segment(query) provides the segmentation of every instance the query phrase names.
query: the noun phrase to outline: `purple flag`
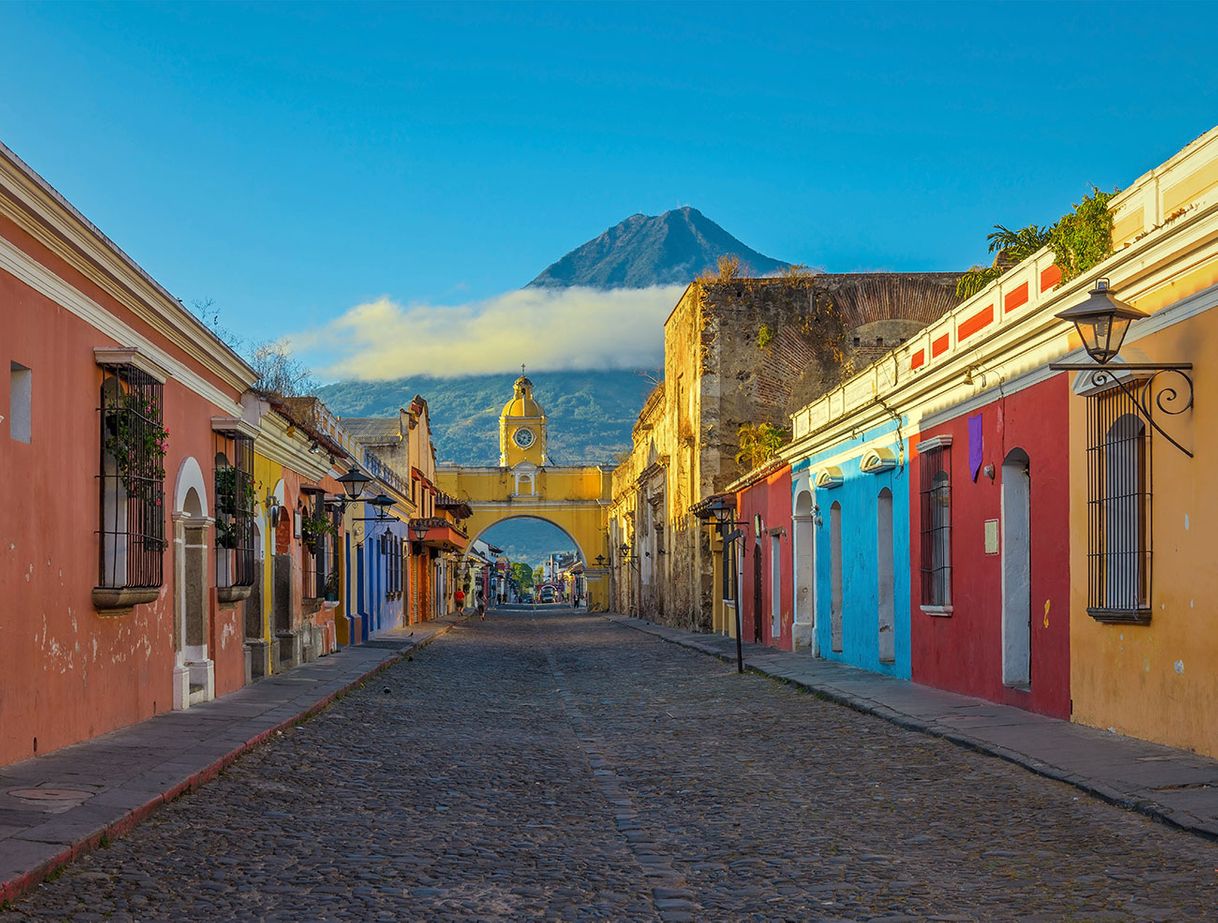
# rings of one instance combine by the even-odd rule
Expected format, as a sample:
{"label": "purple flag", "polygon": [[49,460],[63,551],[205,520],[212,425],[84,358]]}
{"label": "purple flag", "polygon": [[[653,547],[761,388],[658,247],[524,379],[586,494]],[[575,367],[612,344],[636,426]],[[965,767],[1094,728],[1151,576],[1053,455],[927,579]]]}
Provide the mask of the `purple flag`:
{"label": "purple flag", "polygon": [[969,465],[973,481],[975,482],[982,466],[983,456],[983,445],[982,414],[978,413],[968,419],[969,459]]}

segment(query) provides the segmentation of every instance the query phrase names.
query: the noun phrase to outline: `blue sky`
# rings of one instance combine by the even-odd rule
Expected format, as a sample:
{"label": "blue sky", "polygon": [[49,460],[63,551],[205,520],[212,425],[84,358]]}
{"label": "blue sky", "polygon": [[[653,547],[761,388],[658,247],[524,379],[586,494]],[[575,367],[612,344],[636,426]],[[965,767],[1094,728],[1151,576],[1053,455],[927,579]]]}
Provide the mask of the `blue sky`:
{"label": "blue sky", "polygon": [[985,234],[993,223],[1051,222],[1088,188],[1128,183],[1218,122],[1218,61],[1207,44],[1218,22],[1213,7],[1132,4],[778,5],[444,5],[35,4],[0,3],[0,137],[183,300],[214,298],[229,325],[253,339],[311,330],[318,363],[334,321],[359,304],[458,306],[511,292],[568,250],[629,214],[694,204],[742,240],[769,255],[832,270],[962,268],[984,259]]}

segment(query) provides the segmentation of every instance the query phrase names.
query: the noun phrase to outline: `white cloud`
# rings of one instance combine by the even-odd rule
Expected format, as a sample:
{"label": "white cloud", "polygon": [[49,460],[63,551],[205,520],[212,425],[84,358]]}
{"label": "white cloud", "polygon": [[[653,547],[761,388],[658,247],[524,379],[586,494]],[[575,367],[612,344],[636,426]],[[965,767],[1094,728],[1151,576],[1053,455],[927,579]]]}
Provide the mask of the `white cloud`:
{"label": "white cloud", "polygon": [[662,361],[662,324],[684,290],[680,285],[618,290],[526,288],[482,301],[449,306],[425,304],[402,305],[386,297],[353,307],[326,325],[289,336],[292,348],[324,378],[375,380],[418,374],[444,376],[511,371],[523,363],[535,370],[647,367]]}

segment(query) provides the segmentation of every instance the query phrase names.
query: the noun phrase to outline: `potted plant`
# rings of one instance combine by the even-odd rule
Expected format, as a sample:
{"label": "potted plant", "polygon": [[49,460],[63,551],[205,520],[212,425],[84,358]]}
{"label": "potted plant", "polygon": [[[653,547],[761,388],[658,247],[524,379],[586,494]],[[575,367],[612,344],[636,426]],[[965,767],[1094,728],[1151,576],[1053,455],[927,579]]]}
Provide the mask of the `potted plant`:
{"label": "potted plant", "polygon": [[319,549],[323,540],[326,535],[336,535],[337,530],[329,517],[322,510],[307,513],[302,519],[301,526],[301,537],[303,542],[315,550]]}

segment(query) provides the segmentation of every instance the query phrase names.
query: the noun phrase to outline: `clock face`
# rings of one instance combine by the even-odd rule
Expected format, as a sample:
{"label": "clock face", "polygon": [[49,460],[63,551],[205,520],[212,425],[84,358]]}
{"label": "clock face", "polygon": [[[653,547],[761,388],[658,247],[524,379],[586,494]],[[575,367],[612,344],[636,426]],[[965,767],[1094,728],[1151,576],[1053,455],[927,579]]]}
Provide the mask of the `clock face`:
{"label": "clock face", "polygon": [[517,446],[524,449],[528,448],[535,442],[535,435],[531,429],[522,427],[515,431],[513,438]]}

